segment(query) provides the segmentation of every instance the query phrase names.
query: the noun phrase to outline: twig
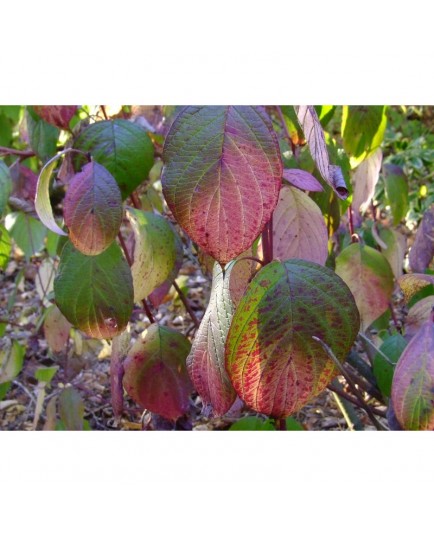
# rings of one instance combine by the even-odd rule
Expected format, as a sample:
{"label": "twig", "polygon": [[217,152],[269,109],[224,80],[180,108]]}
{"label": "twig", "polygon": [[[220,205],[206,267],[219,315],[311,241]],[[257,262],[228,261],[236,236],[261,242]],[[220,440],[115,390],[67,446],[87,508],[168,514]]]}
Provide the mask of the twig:
{"label": "twig", "polygon": [[265,266],[265,262],[256,257],[250,256],[244,256],[235,260],[235,262],[238,262],[244,260],[250,260],[262,265],[263,266]]}
{"label": "twig", "polygon": [[27,151],[22,150],[18,150],[11,148],[0,146],[0,155],[15,155],[24,158],[35,156],[35,152],[31,150],[25,150]]}
{"label": "twig", "polygon": [[396,366],[396,363],[393,363],[387,356],[387,355],[378,348],[375,345],[368,337],[361,332],[359,332],[358,336],[365,342],[377,353],[379,353],[383,359],[385,359],[387,363],[394,367]]}
{"label": "twig", "polygon": [[313,339],[320,343],[337,368],[338,368],[348,383],[351,389],[361,403],[363,408],[366,412],[370,418],[375,427],[379,430],[387,430],[376,418],[368,404],[367,405],[365,401],[358,390],[350,376],[345,369],[342,364],[337,358],[327,344],[319,338],[315,336],[312,336],[312,340]]}
{"label": "twig", "polygon": [[337,393],[333,391],[332,394],[336,404],[337,405],[345,420],[350,431],[355,431],[354,423],[352,421],[342,401]]}
{"label": "twig", "polygon": [[[346,392],[338,388],[334,384],[330,384],[326,387],[331,391],[334,392],[342,398],[346,399],[347,401],[360,408],[361,409],[365,409],[359,401],[359,400],[346,393]],[[387,413],[375,407],[371,407],[371,410],[374,414],[385,418]]]}
{"label": "twig", "polygon": [[280,419],[275,419],[275,424],[276,430],[283,431],[287,431],[286,420],[285,418],[278,418]]}
{"label": "twig", "polygon": [[134,191],[130,194],[130,198],[134,207],[137,209],[141,209],[142,207],[140,201],[136,192]]}
{"label": "twig", "polygon": [[193,321],[197,329],[198,327],[199,329],[200,324],[186,297],[185,296],[177,283],[174,279],[173,284],[173,285],[186,309]]}
{"label": "twig", "polygon": [[348,217],[349,229],[351,237],[351,242],[354,243],[359,241],[357,235],[354,231],[353,215],[352,204],[350,204],[348,208]]}
{"label": "twig", "polygon": [[109,119],[106,112],[105,107],[104,105],[100,105],[100,108],[102,112],[105,119],[106,120],[108,120]]}
{"label": "twig", "polygon": [[13,379],[12,384],[18,387],[25,392],[34,404],[36,405],[36,400],[33,394],[22,384],[18,381]]}

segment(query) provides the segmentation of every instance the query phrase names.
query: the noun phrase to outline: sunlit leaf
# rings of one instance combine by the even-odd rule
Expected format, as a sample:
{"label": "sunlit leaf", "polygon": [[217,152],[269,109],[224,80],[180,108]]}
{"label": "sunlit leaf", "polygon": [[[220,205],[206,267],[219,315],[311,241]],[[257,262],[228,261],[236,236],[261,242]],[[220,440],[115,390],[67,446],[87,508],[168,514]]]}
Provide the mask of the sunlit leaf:
{"label": "sunlit leaf", "polygon": [[[108,121],[100,121],[92,124],[82,131],[74,143],[74,147],[92,155],[93,159],[104,167],[113,175],[119,186],[123,200],[143,182],[147,179],[154,162],[154,151],[152,143],[146,131],[135,123],[120,118]],[[77,155],[74,160],[74,165],[77,172],[83,165],[85,160]]]}
{"label": "sunlit leaf", "polygon": [[111,244],[118,234],[122,220],[123,210],[121,195],[118,185],[112,175],[101,165],[92,161],[84,166],[81,172],[77,174],[70,180],[64,202],[64,213],[65,223],[69,230],[69,238],[77,249],[87,255],[99,255]]}
{"label": "sunlit leaf", "polygon": [[344,360],[358,333],[360,321],[354,299],[348,287],[332,270],[310,262],[296,259],[284,262],[273,261],[258,272],[250,284],[234,315],[226,343],[226,369],[233,385],[241,399],[256,411],[279,418],[287,416],[297,411],[321,392],[338,372],[323,346],[311,337],[316,336],[330,347],[339,360]]}
{"label": "sunlit leaf", "polygon": [[10,194],[12,190],[12,181],[9,169],[4,162],[0,160],[0,218],[1,218],[5,210]]}
{"label": "sunlit leaf", "polygon": [[63,315],[56,305],[51,305],[47,311],[44,320],[44,335],[48,345],[52,352],[62,352],[65,348],[66,344],[69,339],[71,324]]}
{"label": "sunlit leaf", "polygon": [[165,141],[163,157],[165,165],[162,177],[163,194],[177,221],[199,246],[221,263],[226,263],[250,247],[269,219],[277,203],[282,177],[282,164],[277,139],[269,119],[259,108],[248,106],[191,106],[185,108],[176,118]]}
{"label": "sunlit leaf", "polygon": [[331,165],[324,134],[322,127],[314,106],[295,106],[296,113],[308,144],[309,150],[322,177],[333,189],[341,199],[346,199],[349,194],[346,184],[339,166]]}
{"label": "sunlit leaf", "polygon": [[192,390],[192,386],[186,368],[186,359],[191,347],[190,343],[184,335],[170,328],[152,324],[146,331],[142,333],[129,352],[124,362],[125,373],[123,383],[128,394],[140,406],[171,420],[176,420],[189,409],[189,396]]}
{"label": "sunlit leaf", "polygon": [[11,251],[11,239],[8,232],[4,226],[0,224],[0,269],[2,270],[6,269],[9,259]]}
{"label": "sunlit leaf", "polygon": [[434,256],[434,205],[427,210],[425,212],[419,224],[414,241],[409,254],[409,261],[411,269],[415,272],[424,272],[426,268],[428,268]]}
{"label": "sunlit leaf", "polygon": [[41,366],[36,369],[35,374],[35,379],[37,379],[39,383],[40,382],[45,384],[49,384],[59,369],[59,366],[53,366],[49,367]]}
{"label": "sunlit leaf", "polygon": [[387,201],[391,208],[394,225],[398,225],[405,217],[408,211],[409,206],[408,195],[408,183],[403,171],[399,166],[388,164],[383,165],[384,173],[384,178],[385,190]]}
{"label": "sunlit leaf", "polygon": [[64,129],[68,129],[70,121],[75,114],[79,106],[73,105],[34,105],[33,108],[37,115],[45,121],[50,124],[59,128]]}
{"label": "sunlit leaf", "polygon": [[407,430],[434,430],[434,312],[411,340],[403,352],[395,370],[392,387],[392,403],[397,418],[402,427]]}
{"label": "sunlit leaf", "polygon": [[225,368],[225,344],[234,310],[234,305],[230,292],[230,284],[231,272],[234,266],[232,262],[226,266],[224,273],[219,264],[215,263],[213,274],[213,280],[209,304],[205,312],[198,330],[195,336],[191,350],[187,359],[187,366],[190,377],[197,391],[204,403],[212,406],[214,415],[218,416],[223,415],[229,410],[236,398],[236,393],[231,383]]}
{"label": "sunlit leaf", "polygon": [[[394,368],[391,363],[397,363],[403,351],[407,345],[406,339],[398,333],[396,333],[385,340],[381,345],[379,349],[380,351],[375,354],[373,360],[373,371],[379,388],[384,396],[390,397]],[[384,358],[383,354],[388,358],[389,362]]]}
{"label": "sunlit leaf", "polygon": [[346,282],[354,296],[362,320],[362,329],[366,330],[372,322],[388,309],[394,285],[394,276],[387,259],[378,251],[362,244],[354,243],[344,249],[336,259],[336,273]]}
{"label": "sunlit leaf", "polygon": [[422,274],[414,273],[416,274],[406,274],[401,276],[397,281],[403,293],[406,304],[419,292],[425,287],[429,285],[434,285],[434,275]]}
{"label": "sunlit leaf", "polygon": [[307,194],[291,186],[280,189],[279,200],[273,216],[273,257],[282,261],[292,258],[298,258],[324,265],[328,255],[328,233],[324,218],[318,206]]}
{"label": "sunlit leaf", "polygon": [[118,245],[114,243],[100,255],[92,256],[86,256],[74,248],[69,241],[63,248],[57,273],[54,284],[55,301],[61,312],[71,324],[80,329],[88,335],[97,338],[110,338],[122,332],[125,328],[131,315],[133,307],[133,285],[130,269]]}
{"label": "sunlit leaf", "polygon": [[382,162],[382,151],[378,148],[358,165],[353,174],[353,182],[354,186],[353,195],[352,207],[356,214],[359,212],[363,213],[367,210],[375,192],[375,187],[378,181]]}
{"label": "sunlit leaf", "polygon": [[351,167],[354,168],[379,147],[383,140],[387,122],[386,110],[386,106],[344,106],[343,111],[341,135],[342,135],[345,150],[350,156]]}
{"label": "sunlit leaf", "polygon": [[131,224],[134,233],[135,241],[133,259],[131,269],[134,285],[134,301],[138,302],[147,297],[154,290],[167,280],[175,265],[176,257],[176,234],[169,222],[163,216],[156,214],[128,207],[127,216]]}
{"label": "sunlit leaf", "polygon": [[284,105],[286,106],[280,106],[282,112],[284,116],[284,118],[289,134],[291,140],[294,145],[305,145],[306,141],[304,137],[303,131],[300,126],[293,106]]}

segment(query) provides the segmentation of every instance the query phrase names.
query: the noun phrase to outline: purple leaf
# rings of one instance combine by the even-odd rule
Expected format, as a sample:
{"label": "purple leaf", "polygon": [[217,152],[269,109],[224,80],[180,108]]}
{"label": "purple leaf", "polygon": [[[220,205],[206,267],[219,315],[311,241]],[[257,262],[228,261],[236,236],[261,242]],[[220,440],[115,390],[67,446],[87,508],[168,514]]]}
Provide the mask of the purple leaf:
{"label": "purple leaf", "polygon": [[73,105],[34,105],[33,108],[36,113],[40,117],[45,121],[59,128],[64,129],[68,129],[70,121],[75,114],[79,106]]}
{"label": "purple leaf", "polygon": [[283,178],[287,181],[292,185],[298,188],[303,190],[314,191],[323,191],[323,188],[317,179],[310,173],[306,171],[299,169],[284,169],[283,174]]}
{"label": "purple leaf", "polygon": [[409,257],[410,266],[413,272],[424,272],[426,268],[428,268],[434,256],[434,204],[427,210],[426,210],[419,225],[413,245],[410,250]]}
{"label": "purple leaf", "polygon": [[354,173],[353,178],[354,187],[353,196],[352,207],[355,213],[366,211],[371,201],[375,191],[375,187],[378,181],[382,162],[382,153],[381,149],[378,149],[359,164]]}

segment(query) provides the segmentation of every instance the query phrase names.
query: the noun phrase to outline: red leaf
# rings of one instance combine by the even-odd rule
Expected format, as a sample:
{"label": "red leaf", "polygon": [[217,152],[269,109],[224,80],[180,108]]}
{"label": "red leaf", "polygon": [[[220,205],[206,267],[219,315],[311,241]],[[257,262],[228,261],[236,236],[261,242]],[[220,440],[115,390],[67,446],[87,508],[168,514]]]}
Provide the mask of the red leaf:
{"label": "red leaf", "polygon": [[75,114],[79,106],[73,105],[51,105],[47,106],[43,105],[37,105],[33,107],[34,111],[44,120],[49,123],[53,125],[62,129],[69,129],[69,123],[72,118]]}
{"label": "red leaf", "polygon": [[186,358],[190,351],[191,345],[185,336],[174,330],[153,323],[138,339],[129,352],[124,364],[125,375],[123,381],[125,389],[134,401],[142,407],[174,421],[186,412],[189,406],[189,396],[192,390],[192,386],[186,368]]}
{"label": "red leaf", "polygon": [[195,242],[222,264],[226,263],[248,249],[267,223],[277,203],[283,171],[278,142],[269,119],[259,108],[248,106],[211,106],[197,107],[191,106],[185,108],[174,121],[165,142],[163,157],[165,164],[162,176],[163,193],[169,206],[178,222]]}

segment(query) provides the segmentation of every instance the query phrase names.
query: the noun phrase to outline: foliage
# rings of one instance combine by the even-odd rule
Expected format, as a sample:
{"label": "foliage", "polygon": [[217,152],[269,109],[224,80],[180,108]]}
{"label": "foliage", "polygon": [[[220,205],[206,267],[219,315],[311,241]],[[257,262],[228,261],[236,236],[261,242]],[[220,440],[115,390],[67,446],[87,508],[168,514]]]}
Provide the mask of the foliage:
{"label": "foliage", "polygon": [[[110,358],[110,388],[114,415],[118,424],[127,413],[126,402],[143,412],[142,427],[148,415],[153,429],[192,428],[193,408],[199,399],[204,418],[227,419],[230,430],[303,430],[301,412],[329,388],[349,428],[433,429],[433,355],[434,257],[433,116],[431,107],[379,106],[263,106],[109,107],[105,106],[0,106],[0,277],[11,280],[12,290],[0,314],[0,400],[8,395],[19,377],[31,369],[35,388],[33,429],[41,425],[47,430],[87,430],[92,425],[86,414],[88,391],[81,391],[68,360],[88,353]],[[208,303],[193,312],[186,268],[189,262],[200,264],[206,277],[213,272]],[[23,291],[29,267],[34,267],[33,281],[41,303],[38,311],[23,310],[19,319],[7,319]],[[24,347],[15,340],[21,329],[45,338],[48,358],[27,359]],[[178,303],[191,318],[191,326],[179,331],[159,313],[166,302]],[[55,388],[55,377],[68,380]]]}

